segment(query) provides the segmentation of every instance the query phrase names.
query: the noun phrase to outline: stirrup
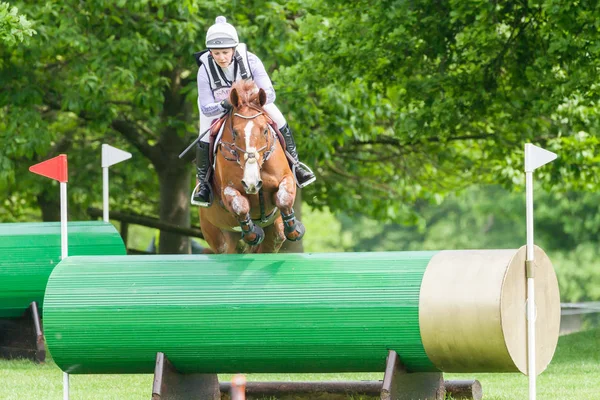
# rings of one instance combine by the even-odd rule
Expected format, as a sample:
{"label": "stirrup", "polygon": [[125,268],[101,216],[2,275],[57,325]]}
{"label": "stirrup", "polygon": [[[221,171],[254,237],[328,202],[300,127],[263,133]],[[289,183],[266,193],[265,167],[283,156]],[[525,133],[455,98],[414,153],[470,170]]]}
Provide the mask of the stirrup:
{"label": "stirrup", "polygon": [[203,182],[199,182],[195,187],[191,195],[190,200],[190,204],[206,208],[211,206],[213,201],[212,190],[213,189],[209,187],[209,202],[202,202],[194,200],[194,195],[199,189],[202,183]]}
{"label": "stirrup", "polygon": [[[316,176],[315,176],[313,171],[305,164],[299,161],[297,162],[299,163],[293,164],[292,169],[292,171],[297,187],[302,188],[307,186],[312,183],[316,180]],[[299,165],[305,170],[309,171],[313,176],[313,178],[308,180],[305,182],[301,184],[300,183],[297,178],[296,174],[296,170],[298,165]]]}

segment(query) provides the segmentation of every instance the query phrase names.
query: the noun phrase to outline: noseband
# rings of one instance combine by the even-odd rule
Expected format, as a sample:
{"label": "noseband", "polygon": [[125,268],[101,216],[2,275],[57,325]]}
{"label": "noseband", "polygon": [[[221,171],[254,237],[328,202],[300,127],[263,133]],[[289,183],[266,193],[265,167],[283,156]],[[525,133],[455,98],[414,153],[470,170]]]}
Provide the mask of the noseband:
{"label": "noseband", "polygon": [[[271,134],[272,138],[270,148],[265,152],[265,151],[269,145],[269,141],[267,136],[267,143],[259,149],[249,153],[247,150],[241,148],[232,142],[225,142],[222,139],[220,145],[224,146],[235,158],[228,158],[224,153],[224,158],[228,161],[236,161],[241,168],[240,154],[243,154],[244,160],[250,163],[257,162],[260,153],[264,152],[263,163],[269,159],[273,152],[275,147],[275,138],[273,130],[267,124],[267,128]],[[251,106],[249,107],[259,112],[257,114],[250,116],[245,116],[238,113],[234,113],[231,110],[230,121],[230,129],[234,137],[235,135],[233,128],[233,117],[236,116],[245,119],[250,120],[264,114],[264,112],[256,107]],[[262,163],[259,167],[262,167]]]}

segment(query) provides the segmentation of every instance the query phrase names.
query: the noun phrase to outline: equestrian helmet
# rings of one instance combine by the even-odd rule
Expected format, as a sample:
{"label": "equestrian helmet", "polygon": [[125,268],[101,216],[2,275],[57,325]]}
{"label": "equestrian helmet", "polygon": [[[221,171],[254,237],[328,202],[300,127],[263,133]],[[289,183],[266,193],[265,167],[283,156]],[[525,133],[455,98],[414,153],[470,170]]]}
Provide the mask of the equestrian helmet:
{"label": "equestrian helmet", "polygon": [[215,21],[215,24],[208,29],[206,37],[206,47],[210,49],[227,48],[234,48],[239,44],[239,40],[236,28],[232,25],[226,22],[226,18],[222,16],[218,16]]}

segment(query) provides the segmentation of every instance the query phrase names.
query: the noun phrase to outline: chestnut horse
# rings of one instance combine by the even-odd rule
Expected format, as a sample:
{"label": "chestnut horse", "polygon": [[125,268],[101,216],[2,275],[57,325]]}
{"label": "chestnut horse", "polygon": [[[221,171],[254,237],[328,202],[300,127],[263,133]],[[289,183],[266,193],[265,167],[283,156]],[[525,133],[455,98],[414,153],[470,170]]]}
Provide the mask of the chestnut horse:
{"label": "chestnut horse", "polygon": [[[247,251],[261,253],[276,253],[286,239],[293,241],[300,240],[304,234],[305,229],[301,222],[296,220],[293,209],[296,192],[296,183],[285,153],[276,134],[270,125],[271,120],[263,109],[266,99],[266,94],[263,89],[258,89],[252,81],[237,81],[232,87],[230,94],[230,101],[233,107],[225,119],[222,136],[215,155],[214,172],[212,181],[213,201],[209,208],[199,208],[200,225],[206,241],[215,253],[233,253]],[[244,242],[249,246],[238,245]]]}

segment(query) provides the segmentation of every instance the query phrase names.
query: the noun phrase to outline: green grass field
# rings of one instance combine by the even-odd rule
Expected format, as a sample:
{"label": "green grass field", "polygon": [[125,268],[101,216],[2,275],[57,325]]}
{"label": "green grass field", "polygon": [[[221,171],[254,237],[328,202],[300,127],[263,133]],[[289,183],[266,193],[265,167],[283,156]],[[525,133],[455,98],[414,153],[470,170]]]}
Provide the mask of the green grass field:
{"label": "green grass field", "polygon": [[[554,359],[548,368],[537,380],[537,398],[541,400],[588,400],[600,399],[600,328],[561,337]],[[41,365],[22,360],[7,361],[0,359],[0,399],[7,400],[62,400],[62,373],[52,361]],[[87,399],[117,400],[140,399],[146,400],[151,398],[152,375],[71,375],[71,400]],[[526,376],[519,374],[446,374],[444,379],[477,379],[481,382],[485,400],[511,400],[528,398],[528,381]],[[247,376],[248,380],[258,381],[273,380],[371,380],[382,379],[382,374],[319,374],[271,375],[253,374]],[[231,376],[222,374],[221,380],[229,380]]]}

